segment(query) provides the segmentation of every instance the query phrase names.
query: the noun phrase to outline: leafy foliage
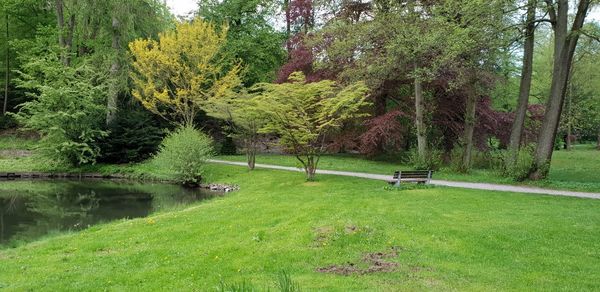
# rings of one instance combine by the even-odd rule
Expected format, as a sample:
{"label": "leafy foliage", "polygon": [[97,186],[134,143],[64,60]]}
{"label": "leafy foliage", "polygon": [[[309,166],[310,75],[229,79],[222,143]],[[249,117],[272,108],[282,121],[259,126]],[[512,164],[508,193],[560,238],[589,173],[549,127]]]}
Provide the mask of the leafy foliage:
{"label": "leafy foliage", "polygon": [[258,91],[255,100],[259,111],[267,118],[267,123],[260,131],[264,133],[273,133],[279,136],[279,143],[288,151],[294,154],[303,166],[309,180],[313,180],[320,155],[325,151],[325,142],[327,137],[334,134],[348,121],[367,116],[363,110],[368,104],[366,97],[368,89],[361,81],[345,87],[338,87],[334,81],[326,80],[307,84],[304,74],[300,72],[294,72],[290,77],[291,83],[277,84],[258,84],[254,90]]}
{"label": "leafy foliage", "polygon": [[256,100],[252,100],[250,95],[243,91],[235,94],[231,94],[219,97],[214,97],[210,99],[205,108],[208,115],[226,121],[227,125],[226,131],[229,133],[228,139],[234,138],[240,140],[243,144],[244,150],[246,154],[249,169],[254,169],[255,163],[255,158],[261,133],[259,133],[260,128],[264,126],[266,121]]}
{"label": "leafy foliage", "polygon": [[103,139],[99,143],[101,150],[100,162],[117,163],[139,162],[148,158],[157,151],[165,133],[160,123],[153,119],[150,113],[139,109],[127,110],[124,109],[118,112],[116,121],[108,127],[109,135]]}
{"label": "leafy foliage", "polygon": [[236,65],[227,72],[223,72],[223,65],[218,55],[225,43],[227,32],[226,26],[218,33],[213,24],[198,19],[191,23],[178,23],[175,31],[169,31],[161,33],[158,41],[147,39],[133,41],[129,46],[134,57],[133,70],[131,74],[135,87],[132,94],[147,109],[174,123],[190,126],[206,101],[210,98],[216,98],[229,94],[231,90],[240,84],[239,74],[240,66]]}
{"label": "leafy foliage", "polygon": [[534,148],[530,146],[524,147],[519,150],[516,160],[510,159],[511,152],[504,150],[495,152],[492,159],[496,161],[494,164],[496,169],[499,171],[502,176],[511,178],[515,181],[523,181],[527,179],[530,172],[532,168],[533,162],[533,158]]}
{"label": "leafy foliage", "polygon": [[286,54],[282,46],[285,34],[276,30],[271,23],[270,19],[274,13],[276,8],[274,1],[264,0],[230,0],[226,1],[200,0],[199,5],[199,16],[206,20],[228,28],[227,41],[224,45],[222,53],[226,67],[235,66],[240,59],[244,68],[241,73],[242,84],[249,87],[259,82],[271,82],[275,77],[276,70],[284,62]]}
{"label": "leafy foliage", "polygon": [[210,137],[191,126],[185,126],[179,128],[174,132],[170,134],[162,141],[159,152],[155,158],[156,163],[161,167],[174,172],[177,180],[181,183],[187,185],[198,185],[202,179],[203,169],[207,159],[214,155],[213,146],[213,142]]}
{"label": "leafy foliage", "polygon": [[30,51],[22,55],[23,67],[18,82],[19,86],[29,91],[33,100],[21,104],[19,113],[14,116],[25,128],[37,131],[42,135],[42,151],[46,156],[75,165],[94,163],[101,152],[96,142],[108,134],[102,128],[105,114],[104,97],[106,86],[104,82],[106,78],[85,62],[73,67],[67,67],[62,65],[55,47],[45,48],[43,43],[37,43]]}
{"label": "leafy foliage", "polygon": [[425,156],[420,156],[416,150],[411,150],[409,153],[409,163],[417,170],[438,170],[442,163],[442,152],[438,150],[434,149],[428,149]]}

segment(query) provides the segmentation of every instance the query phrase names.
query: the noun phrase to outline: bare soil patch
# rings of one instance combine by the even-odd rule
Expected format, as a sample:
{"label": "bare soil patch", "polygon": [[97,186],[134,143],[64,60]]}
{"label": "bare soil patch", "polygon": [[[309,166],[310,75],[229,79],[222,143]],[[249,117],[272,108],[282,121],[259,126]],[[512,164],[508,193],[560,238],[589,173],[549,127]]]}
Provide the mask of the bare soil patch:
{"label": "bare soil patch", "polygon": [[350,262],[340,265],[333,265],[317,268],[316,272],[329,273],[341,275],[351,275],[355,274],[360,275],[379,273],[392,272],[396,270],[399,265],[398,263],[389,261],[388,259],[397,258],[400,250],[398,247],[392,247],[389,251],[369,253],[364,254],[360,262],[362,265]]}

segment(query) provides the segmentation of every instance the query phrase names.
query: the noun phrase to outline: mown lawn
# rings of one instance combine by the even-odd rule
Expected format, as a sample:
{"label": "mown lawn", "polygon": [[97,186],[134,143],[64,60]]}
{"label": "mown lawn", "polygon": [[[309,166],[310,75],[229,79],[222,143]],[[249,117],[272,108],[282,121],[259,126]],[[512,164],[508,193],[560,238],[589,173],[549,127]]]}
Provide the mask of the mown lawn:
{"label": "mown lawn", "polygon": [[[306,183],[302,174],[269,170],[248,171],[241,167],[212,165],[208,168],[211,181],[240,184],[241,190],[217,199],[200,203],[181,211],[163,213],[150,218],[122,221],[93,227],[83,232],[49,238],[13,249],[0,250],[0,286],[9,290],[44,290],[53,291],[76,290],[213,290],[222,281],[229,284],[246,282],[260,290],[275,289],[274,276],[284,269],[304,291],[322,290],[339,291],[375,290],[380,291],[415,290],[598,290],[600,269],[600,201],[596,200],[468,190],[436,187],[399,190],[387,190],[382,182],[345,177],[319,176],[316,182]],[[362,274],[340,275],[316,272],[318,268],[352,263],[364,270],[368,265],[361,260],[367,253],[380,252],[389,253],[392,247],[397,247],[398,255],[384,260],[398,264],[392,271]]]}
{"label": "mown lawn", "polygon": [[[516,182],[509,178],[503,177],[491,169],[473,169],[469,174],[457,173],[446,167],[434,174],[434,179],[473,182],[485,182],[502,184],[525,185],[547,188],[591,192],[600,192],[600,151],[596,150],[593,144],[577,145],[573,151],[555,151],[549,178],[542,181],[534,181]],[[18,172],[29,171],[125,173],[135,178],[151,177],[163,179],[168,179],[169,175],[150,162],[139,165],[93,165],[76,168],[60,165],[36,155],[28,157],[2,157],[1,150],[33,150],[34,155],[37,141],[30,139],[16,138],[12,136],[0,136],[0,171],[11,171]],[[395,170],[412,169],[412,166],[402,163],[401,159],[392,157],[373,159],[367,159],[361,155],[324,155],[319,162],[319,169],[353,171],[380,174],[392,174]],[[257,163],[301,167],[295,157],[287,155],[263,154],[257,156]],[[218,159],[234,161],[245,161],[246,157],[242,155],[233,155],[231,156],[217,156]]]}
{"label": "mown lawn", "polygon": [[[474,169],[468,174],[457,173],[447,168],[443,168],[434,174],[434,179],[473,182],[486,182],[493,183],[527,185],[547,188],[594,192],[600,192],[600,151],[596,150],[593,145],[577,145],[573,151],[555,151],[548,179],[541,181],[516,182],[509,178],[503,177],[494,171],[487,169]],[[324,155],[319,162],[319,169],[352,171],[379,174],[392,174],[396,170],[411,170],[412,166],[404,164],[398,159],[379,160],[372,160],[356,155]],[[257,163],[301,167],[296,158],[290,155],[263,154],[257,156]],[[233,161],[245,161],[246,157],[242,155],[232,155],[230,156],[219,156],[218,159]]]}

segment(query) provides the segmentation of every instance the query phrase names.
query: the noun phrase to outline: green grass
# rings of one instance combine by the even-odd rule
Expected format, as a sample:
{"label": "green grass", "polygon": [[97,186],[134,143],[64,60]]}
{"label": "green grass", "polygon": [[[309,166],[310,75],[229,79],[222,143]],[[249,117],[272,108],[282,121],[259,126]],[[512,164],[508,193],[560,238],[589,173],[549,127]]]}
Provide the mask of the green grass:
{"label": "green grass", "polygon": [[[482,182],[525,185],[557,189],[594,192],[600,192],[600,152],[591,145],[578,145],[577,149],[570,151],[555,151],[550,172],[548,179],[541,181],[516,182],[509,178],[503,177],[494,171],[487,169],[474,169],[468,174],[454,172],[447,168],[443,168],[434,174],[434,179],[474,182]],[[412,169],[412,166],[402,163],[399,159],[375,160],[370,160],[358,155],[324,155],[318,164],[320,169],[351,171],[379,174],[392,174],[395,170]],[[288,155],[264,154],[257,156],[257,163],[301,167],[294,156]],[[242,155],[218,156],[219,159],[234,161],[245,161],[246,157]]]}
{"label": "green grass", "polygon": [[[93,227],[83,232],[52,237],[14,249],[0,250],[0,286],[10,290],[44,290],[53,291],[76,290],[212,290],[221,283],[248,283],[257,288],[275,288],[274,278],[284,269],[304,291],[324,290],[337,291],[382,290],[525,290],[599,290],[597,276],[600,272],[600,201],[596,200],[433,187],[402,190],[387,190],[382,182],[345,177],[319,176],[316,182],[307,183],[300,173],[268,170],[247,171],[243,167],[212,165],[208,168],[211,181],[240,184],[241,190],[217,199],[197,204],[181,211],[163,213],[146,219],[126,220]],[[336,264],[359,263],[364,254],[388,250],[393,246],[400,248],[398,257],[389,260],[399,264],[397,270],[389,273],[343,276],[315,272],[317,268]]]}
{"label": "green grass", "polygon": [[[600,192],[600,151],[596,150],[593,144],[586,145],[576,145],[573,151],[555,151],[549,176],[547,180],[537,181],[515,182],[509,178],[503,177],[494,171],[487,169],[474,169],[468,174],[457,173],[447,168],[443,168],[434,174],[434,179],[438,179],[471,182],[485,182],[503,184],[524,185],[556,189],[590,192]],[[54,172],[97,172],[110,174],[119,173],[135,178],[170,179],[170,175],[151,162],[147,162],[140,165],[94,165],[77,168],[56,164],[41,157],[0,157],[0,171],[24,172],[29,171]],[[412,167],[404,163],[397,157],[389,157],[371,160],[359,155],[326,155],[321,158],[319,165],[320,169],[352,171],[381,174],[390,174],[399,169],[411,169]],[[0,136],[0,150],[31,150],[35,148],[37,142],[32,139],[17,138],[13,136]],[[300,166],[295,157],[288,155],[263,154],[257,156],[257,163],[291,166]],[[245,161],[245,155],[237,155],[233,156],[218,156],[219,159],[234,161]]]}
{"label": "green grass", "polygon": [[11,135],[9,136],[0,136],[0,150],[33,150],[37,144],[37,140],[33,139],[20,138]]}

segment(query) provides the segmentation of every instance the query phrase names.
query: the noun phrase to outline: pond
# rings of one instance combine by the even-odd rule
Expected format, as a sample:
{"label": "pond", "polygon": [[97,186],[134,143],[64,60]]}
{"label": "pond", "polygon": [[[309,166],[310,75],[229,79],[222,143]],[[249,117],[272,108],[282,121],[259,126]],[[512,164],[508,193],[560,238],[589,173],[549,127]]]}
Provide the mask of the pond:
{"label": "pond", "polygon": [[149,183],[138,183],[123,181],[79,180],[0,181],[0,248],[14,246],[24,242],[29,242],[52,233],[81,230],[96,224],[120,219],[144,217],[159,211],[173,210],[197,201],[211,198],[221,194],[204,189],[188,189],[176,185]]}

